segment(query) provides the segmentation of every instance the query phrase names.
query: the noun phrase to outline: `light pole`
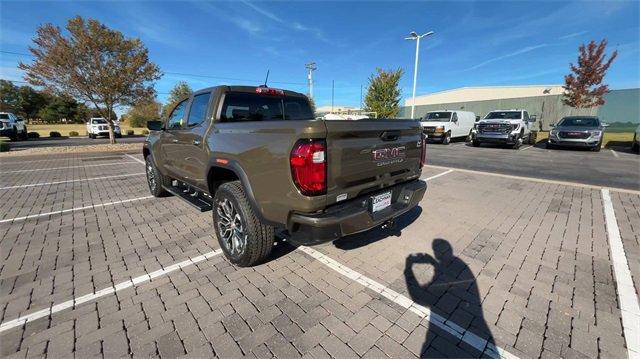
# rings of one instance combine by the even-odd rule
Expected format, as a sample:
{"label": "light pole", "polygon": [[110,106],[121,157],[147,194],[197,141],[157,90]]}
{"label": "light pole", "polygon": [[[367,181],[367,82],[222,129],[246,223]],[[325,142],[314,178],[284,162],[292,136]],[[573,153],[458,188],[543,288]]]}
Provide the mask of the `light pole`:
{"label": "light pole", "polygon": [[405,40],[416,40],[416,50],[414,70],[413,87],[412,99],[411,114],[411,118],[415,117],[414,116],[415,106],[415,99],[416,89],[417,75],[418,67],[419,51],[420,39],[434,34],[434,32],[430,31],[419,36],[415,31],[412,31],[409,37],[405,38]]}

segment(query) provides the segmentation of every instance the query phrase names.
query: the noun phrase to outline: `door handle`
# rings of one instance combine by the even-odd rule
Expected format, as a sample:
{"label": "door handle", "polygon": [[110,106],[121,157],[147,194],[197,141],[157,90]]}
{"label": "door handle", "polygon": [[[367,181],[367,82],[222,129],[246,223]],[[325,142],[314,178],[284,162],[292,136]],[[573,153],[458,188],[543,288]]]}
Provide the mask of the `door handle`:
{"label": "door handle", "polygon": [[193,140],[192,143],[197,146],[201,144],[201,141],[199,140]]}
{"label": "door handle", "polygon": [[180,141],[178,139],[174,139],[173,138],[172,143],[177,143]]}

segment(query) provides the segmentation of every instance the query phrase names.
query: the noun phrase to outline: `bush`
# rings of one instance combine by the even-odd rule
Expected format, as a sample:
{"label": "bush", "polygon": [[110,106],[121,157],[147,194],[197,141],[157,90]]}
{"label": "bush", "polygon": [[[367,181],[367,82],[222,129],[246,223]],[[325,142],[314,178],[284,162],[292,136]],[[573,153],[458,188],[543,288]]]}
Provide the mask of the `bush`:
{"label": "bush", "polygon": [[8,143],[4,142],[0,142],[0,152],[6,152],[10,150],[10,145]]}
{"label": "bush", "polygon": [[54,137],[62,137],[60,132],[55,131],[51,131],[49,134],[49,136],[53,138]]}
{"label": "bush", "polygon": [[130,136],[134,135],[134,130],[127,130],[126,133],[129,137]]}
{"label": "bush", "polygon": [[150,132],[146,129],[145,129],[141,131],[142,135],[148,135],[149,133]]}
{"label": "bush", "polygon": [[74,137],[79,136],[79,133],[76,131],[70,131],[69,134],[70,137]]}
{"label": "bush", "polygon": [[28,133],[27,137],[31,139],[39,138],[40,136],[41,135],[37,132],[28,132]]}

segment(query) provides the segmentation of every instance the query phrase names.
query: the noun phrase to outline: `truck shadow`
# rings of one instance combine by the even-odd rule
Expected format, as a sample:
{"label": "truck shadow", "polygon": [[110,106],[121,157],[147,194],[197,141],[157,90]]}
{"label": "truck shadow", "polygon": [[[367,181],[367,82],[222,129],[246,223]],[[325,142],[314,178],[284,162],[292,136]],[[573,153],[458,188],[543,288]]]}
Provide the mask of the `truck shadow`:
{"label": "truck shadow", "polygon": [[[424,253],[417,253],[409,255],[406,259],[404,274],[409,294],[414,302],[429,309],[431,313],[428,329],[422,348],[421,357],[480,357],[486,345],[495,345],[493,336],[483,316],[482,304],[475,276],[467,264],[453,253],[453,248],[447,240],[436,238],[432,244],[434,256]],[[481,349],[473,347],[451,334],[452,329],[446,320],[450,320],[457,325],[466,329],[480,338],[471,342],[482,342]],[[427,284],[421,284],[419,278],[423,281],[428,278],[432,278]],[[465,337],[475,338],[470,334],[464,333]]]}
{"label": "truck shadow", "polygon": [[356,249],[376,242],[391,236],[400,236],[403,229],[405,228],[419,218],[422,212],[422,208],[418,205],[408,212],[396,218],[395,225],[390,228],[385,228],[377,227],[368,231],[344,237],[334,241],[333,243],[338,249],[349,250]]}

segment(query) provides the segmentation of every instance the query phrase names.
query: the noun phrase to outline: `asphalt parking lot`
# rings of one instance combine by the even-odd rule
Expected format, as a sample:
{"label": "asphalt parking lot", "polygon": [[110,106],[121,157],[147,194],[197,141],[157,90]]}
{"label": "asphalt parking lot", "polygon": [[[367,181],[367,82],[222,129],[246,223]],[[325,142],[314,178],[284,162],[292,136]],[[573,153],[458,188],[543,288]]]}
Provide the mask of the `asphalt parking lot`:
{"label": "asphalt parking lot", "polygon": [[[53,155],[0,159],[0,234],[0,354],[4,357],[48,356],[53,357],[157,357],[304,357],[478,357],[622,357],[640,354],[640,313],[637,296],[640,286],[640,193],[615,182],[620,172],[609,172],[607,184],[561,184],[556,181],[578,182],[568,175],[558,178],[529,170],[530,180],[447,168],[426,167],[422,176],[430,185],[420,207],[399,218],[396,228],[374,230],[315,247],[297,247],[279,241],[269,262],[252,268],[236,268],[223,259],[212,230],[210,212],[199,213],[177,198],[150,198],[140,154],[95,153],[70,155]],[[430,145],[430,163],[443,166],[452,161]],[[502,156],[517,156],[547,150],[532,148],[525,152],[500,149]],[[446,150],[497,151],[492,148],[467,149],[456,143]],[[638,159],[625,156],[624,171]],[[606,151],[593,155],[617,158]]]}

